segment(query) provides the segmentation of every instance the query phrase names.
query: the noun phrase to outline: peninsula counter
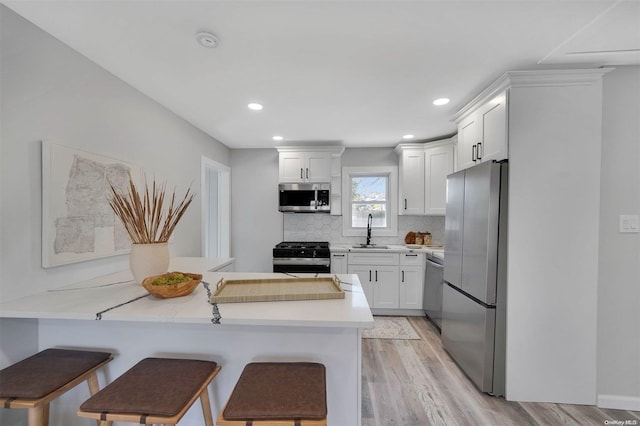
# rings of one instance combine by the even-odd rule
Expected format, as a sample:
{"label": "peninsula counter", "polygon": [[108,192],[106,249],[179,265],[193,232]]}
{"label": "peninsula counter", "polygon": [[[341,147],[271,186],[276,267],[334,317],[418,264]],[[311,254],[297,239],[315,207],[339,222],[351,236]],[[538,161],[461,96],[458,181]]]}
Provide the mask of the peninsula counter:
{"label": "peninsula counter", "polygon": [[[169,269],[203,274],[203,282],[188,296],[171,299],[159,299],[147,294],[144,288],[132,282],[130,272],[126,271],[0,304],[0,317],[20,321],[38,321],[38,348],[57,347],[90,348],[114,352],[114,360],[108,365],[100,379],[101,386],[113,380],[141,359],[149,356],[209,359],[218,362],[223,368],[210,387],[212,408],[216,415],[220,412],[245,365],[255,361],[307,361],[324,363],[327,371],[328,422],[332,425],[359,426],[361,421],[361,329],[373,327],[373,317],[356,275],[337,275],[345,292],[345,299],[239,303],[211,305],[208,296],[220,279],[243,279],[280,277],[284,275],[194,270],[197,262],[183,263],[175,259]],[[51,406],[51,424],[84,425],[83,419],[76,417],[76,410],[88,395],[86,389],[79,387],[66,394]],[[200,406],[194,405],[181,422],[181,426],[199,426],[202,421]]]}

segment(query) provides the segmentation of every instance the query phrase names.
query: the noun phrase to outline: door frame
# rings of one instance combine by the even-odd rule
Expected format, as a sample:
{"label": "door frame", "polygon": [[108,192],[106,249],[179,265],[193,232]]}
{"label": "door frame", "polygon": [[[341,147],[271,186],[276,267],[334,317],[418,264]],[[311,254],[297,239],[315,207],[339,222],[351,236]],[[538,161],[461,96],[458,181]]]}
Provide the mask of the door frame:
{"label": "door frame", "polygon": [[[230,230],[231,176],[231,168],[204,156],[201,156],[201,187],[202,201],[201,206],[202,252],[204,257],[210,257],[225,258],[230,256]],[[215,201],[216,214],[212,217],[211,212],[213,201],[210,196],[211,192],[211,184],[209,176],[211,172],[217,173],[217,181],[216,190],[217,198]],[[212,224],[216,226],[218,238],[215,242],[210,242],[210,232]]]}

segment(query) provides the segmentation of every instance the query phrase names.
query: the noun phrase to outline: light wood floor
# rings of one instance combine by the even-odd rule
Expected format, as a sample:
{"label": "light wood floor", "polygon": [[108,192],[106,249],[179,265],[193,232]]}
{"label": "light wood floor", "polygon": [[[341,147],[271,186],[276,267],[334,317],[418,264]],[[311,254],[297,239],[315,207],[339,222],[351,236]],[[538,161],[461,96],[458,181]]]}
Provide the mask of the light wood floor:
{"label": "light wood floor", "polygon": [[375,426],[478,425],[496,426],[503,425],[539,425],[543,426],[562,425],[606,425],[605,421],[621,421],[623,426],[640,426],[640,412],[602,409],[592,406],[544,403],[515,403],[480,393],[459,369],[441,346],[439,335],[434,325],[424,317],[409,317],[409,321],[420,336],[420,340],[363,339],[363,377],[362,426]]}

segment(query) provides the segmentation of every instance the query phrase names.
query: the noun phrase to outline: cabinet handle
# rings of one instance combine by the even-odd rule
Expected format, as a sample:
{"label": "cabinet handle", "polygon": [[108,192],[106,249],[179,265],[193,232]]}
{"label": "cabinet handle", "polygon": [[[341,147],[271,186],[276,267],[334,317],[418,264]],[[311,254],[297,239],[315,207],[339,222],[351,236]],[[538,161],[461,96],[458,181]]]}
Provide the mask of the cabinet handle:
{"label": "cabinet handle", "polygon": [[375,281],[378,282],[378,272],[376,269],[375,274]]}
{"label": "cabinet handle", "polygon": [[472,147],[472,161],[475,162],[477,161],[477,146],[475,143]]}
{"label": "cabinet handle", "polygon": [[405,197],[404,202],[404,208],[406,211],[407,207],[407,200]]}
{"label": "cabinet handle", "polygon": [[405,272],[403,269],[402,274],[402,281],[404,284],[405,280]]}
{"label": "cabinet handle", "polygon": [[419,255],[417,254],[405,254],[405,257],[416,257]]}
{"label": "cabinet handle", "polygon": [[345,257],[345,255],[343,254],[335,254],[332,256],[337,257]]}
{"label": "cabinet handle", "polygon": [[480,142],[478,142],[477,147],[477,156],[476,154],[477,160],[479,160],[483,157],[481,155],[482,149],[482,143]]}
{"label": "cabinet handle", "polygon": [[370,269],[369,274],[369,282],[373,281],[372,280],[372,272]]}
{"label": "cabinet handle", "polygon": [[309,179],[309,170],[310,169],[306,168],[306,178]]}
{"label": "cabinet handle", "polygon": [[299,169],[301,170],[300,177],[301,179],[305,178],[303,176],[303,168]]}

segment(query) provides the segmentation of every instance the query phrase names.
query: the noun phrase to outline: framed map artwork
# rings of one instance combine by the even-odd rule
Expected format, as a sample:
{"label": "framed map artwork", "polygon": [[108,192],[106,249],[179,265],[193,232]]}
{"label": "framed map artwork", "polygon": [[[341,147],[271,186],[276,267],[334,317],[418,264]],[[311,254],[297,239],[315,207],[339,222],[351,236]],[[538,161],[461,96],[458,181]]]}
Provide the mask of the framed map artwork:
{"label": "framed map artwork", "polygon": [[42,267],[49,267],[122,254],[129,252],[131,243],[127,232],[108,204],[109,183],[120,189],[126,190],[130,175],[135,176],[139,175],[139,169],[122,161],[47,142],[42,142]]}

